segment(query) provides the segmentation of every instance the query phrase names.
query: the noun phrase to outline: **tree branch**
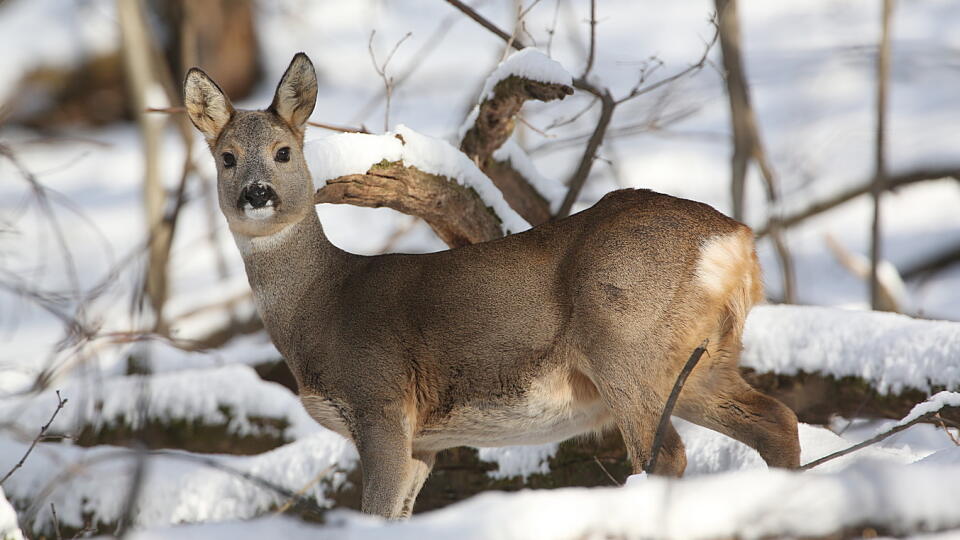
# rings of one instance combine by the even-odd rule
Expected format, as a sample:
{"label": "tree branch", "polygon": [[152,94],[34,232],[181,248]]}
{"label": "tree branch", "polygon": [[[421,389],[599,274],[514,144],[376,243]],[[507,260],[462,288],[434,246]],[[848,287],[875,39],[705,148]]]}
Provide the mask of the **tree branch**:
{"label": "tree branch", "polygon": [[314,200],[316,204],[324,203],[347,204],[373,208],[386,207],[424,219],[448,246],[455,247],[491,240],[503,236],[499,219],[473,189],[459,185],[455,180],[421,171],[413,167],[404,166],[402,162],[384,162],[374,166],[365,174],[346,175],[327,181],[327,185],[317,191]]}
{"label": "tree branch", "polygon": [[928,420],[936,415],[940,410],[935,410],[920,416],[906,423],[897,425],[890,429],[871,438],[808,463],[800,467],[800,470],[806,471],[832,460],[849,454],[884,440],[895,434],[907,429],[915,424]]}
{"label": "tree branch", "polygon": [[566,217],[570,212],[590,172],[594,159],[606,133],[616,107],[616,102],[608,90],[604,90],[600,97],[601,101],[601,110],[599,119],[591,136],[577,168],[567,182],[568,192],[560,208],[555,217],[560,218]]}
{"label": "tree branch", "polygon": [[481,101],[474,125],[464,134],[460,148],[494,183],[503,194],[508,203],[525,219],[534,226],[550,219],[549,203],[530,184],[509,162],[495,160],[491,155],[508,140],[514,130],[516,117],[527,100],[536,100],[545,102],[563,98],[573,93],[573,89],[565,85],[531,80],[513,75],[497,83],[493,90],[494,96]]}
{"label": "tree branch", "polygon": [[[795,226],[809,218],[823,213],[863,195],[870,193],[873,186],[872,179],[860,185],[839,193],[830,198],[813,204],[808,207],[789,216],[781,218],[779,225],[784,229]],[[919,169],[895,175],[888,176],[884,187],[884,191],[893,191],[899,188],[913,183],[948,178],[960,179],[960,165],[953,165],[948,167],[929,169]],[[762,237],[770,233],[770,224],[756,230],[756,236]]]}
{"label": "tree branch", "polygon": [[33,450],[38,442],[43,439],[47,431],[62,408],[67,404],[68,400],[61,398],[59,390],[56,391],[58,404],[47,423],[41,427],[39,432],[25,453],[17,463],[5,475],[0,481],[0,486],[17,470],[22,467],[26,460]]}

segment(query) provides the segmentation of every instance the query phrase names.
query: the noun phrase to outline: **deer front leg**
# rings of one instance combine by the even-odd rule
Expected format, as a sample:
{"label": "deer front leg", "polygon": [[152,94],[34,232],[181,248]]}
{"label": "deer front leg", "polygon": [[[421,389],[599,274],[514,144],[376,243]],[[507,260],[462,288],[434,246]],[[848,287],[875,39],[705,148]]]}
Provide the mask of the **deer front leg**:
{"label": "deer front leg", "polygon": [[394,418],[381,418],[358,429],[356,435],[362,473],[362,491],[361,512],[378,515],[392,519],[398,519],[404,516],[404,504],[410,490],[415,469],[411,455],[411,440],[404,427],[404,423]]}

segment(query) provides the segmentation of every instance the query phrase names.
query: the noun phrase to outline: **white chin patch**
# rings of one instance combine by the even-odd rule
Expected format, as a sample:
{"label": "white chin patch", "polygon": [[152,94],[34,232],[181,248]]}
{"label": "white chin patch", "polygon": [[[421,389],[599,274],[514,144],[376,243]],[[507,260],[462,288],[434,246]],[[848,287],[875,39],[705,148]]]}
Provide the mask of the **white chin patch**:
{"label": "white chin patch", "polygon": [[275,209],[272,201],[270,201],[263,207],[259,208],[255,208],[248,203],[244,205],[243,210],[245,216],[250,219],[260,220],[267,219],[273,216],[275,212]]}

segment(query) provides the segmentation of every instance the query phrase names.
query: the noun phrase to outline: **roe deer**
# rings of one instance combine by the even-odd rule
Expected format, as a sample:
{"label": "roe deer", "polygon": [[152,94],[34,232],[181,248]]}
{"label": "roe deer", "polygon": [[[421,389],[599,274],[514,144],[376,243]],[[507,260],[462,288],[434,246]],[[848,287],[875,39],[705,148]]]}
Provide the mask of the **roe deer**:
{"label": "roe deer", "polygon": [[[302,152],[305,127],[317,99],[317,78],[311,61],[302,53],[296,55],[279,83],[272,104],[264,111],[236,110],[216,84],[196,67],[185,78],[185,105],[192,122],[203,133],[217,163],[219,204],[240,249],[258,310],[271,337],[296,378],[303,406],[320,424],[351,439],[358,449],[362,471],[362,511],[392,518],[407,517],[439,451],[460,445],[491,446],[547,443],[614,426],[620,429],[635,473],[643,470],[659,417],[676,378],[691,352],[708,337],[708,352],[688,378],[674,414],[752,446],[770,466],[792,468],[800,466],[796,415],[783,404],[752,389],[737,372],[746,312],[762,298],[762,283],[751,230],[706,205],[645,190],[623,190],[610,193],[587,211],[499,239],[432,254],[360,256],[341,251],[326,238],[313,204],[314,186]],[[670,425],[655,474],[681,475],[687,463],[677,430]]]}

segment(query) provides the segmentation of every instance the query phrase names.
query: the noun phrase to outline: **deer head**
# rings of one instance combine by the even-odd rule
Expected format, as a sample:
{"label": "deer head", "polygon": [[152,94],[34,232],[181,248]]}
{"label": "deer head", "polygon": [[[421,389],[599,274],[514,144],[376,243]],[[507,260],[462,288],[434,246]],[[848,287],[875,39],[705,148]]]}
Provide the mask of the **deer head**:
{"label": "deer head", "polygon": [[313,210],[313,182],[303,155],[303,139],[307,121],[314,108],[317,94],[317,77],[311,61],[304,53],[297,53],[278,84],[272,103],[265,111],[236,110],[216,83],[202,70],[194,68],[188,72],[184,85],[186,110],[193,124],[203,133],[216,162],[219,203],[233,233],[250,237],[271,235],[297,222]]}

